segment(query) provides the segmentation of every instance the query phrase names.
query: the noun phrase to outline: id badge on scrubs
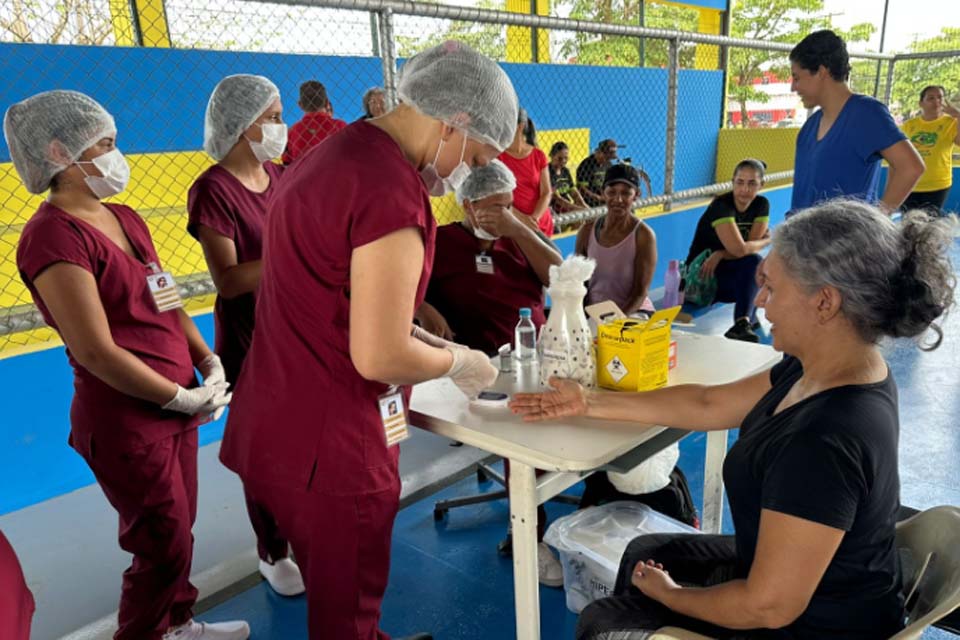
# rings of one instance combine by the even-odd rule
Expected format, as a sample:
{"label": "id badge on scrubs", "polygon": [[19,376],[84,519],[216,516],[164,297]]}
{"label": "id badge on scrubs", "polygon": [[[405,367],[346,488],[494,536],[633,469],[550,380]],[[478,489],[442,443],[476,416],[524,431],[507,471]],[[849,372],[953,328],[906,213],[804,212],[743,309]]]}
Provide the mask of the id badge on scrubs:
{"label": "id badge on scrubs", "polygon": [[393,388],[378,398],[379,407],[381,419],[385,434],[387,447],[391,447],[409,438],[409,433],[402,394]]}
{"label": "id badge on scrubs", "polygon": [[156,272],[147,275],[147,283],[153,298],[154,304],[159,312],[164,312],[177,309],[183,307],[183,302],[179,294],[175,280],[170,272],[160,272],[158,266],[152,262],[149,266]]}
{"label": "id badge on scrubs", "polygon": [[492,257],[484,254],[480,254],[476,256],[476,269],[478,273],[493,275],[494,273],[494,266]]}

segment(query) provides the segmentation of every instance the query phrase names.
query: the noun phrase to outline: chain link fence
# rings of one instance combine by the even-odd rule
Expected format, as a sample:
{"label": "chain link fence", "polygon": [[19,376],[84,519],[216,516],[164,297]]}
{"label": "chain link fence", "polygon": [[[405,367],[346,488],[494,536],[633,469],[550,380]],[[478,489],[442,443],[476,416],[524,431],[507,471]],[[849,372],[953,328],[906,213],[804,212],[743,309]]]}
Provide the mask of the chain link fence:
{"label": "chain link fence", "polygon": [[[164,266],[176,275],[192,310],[209,309],[213,291],[200,246],[186,231],[186,196],[191,183],[213,162],[202,150],[203,115],[209,95],[220,78],[237,72],[267,75],[280,88],[286,122],[291,125],[304,115],[297,102],[301,82],[318,79],[326,88],[335,117],[351,122],[363,116],[362,95],[369,87],[384,86],[391,102],[395,97],[396,69],[407,56],[451,37],[463,40],[504,65],[537,131],[537,145],[548,157],[555,144],[564,143],[572,175],[607,140],[616,141],[618,159],[643,169],[651,181],[638,206],[650,214],[669,209],[682,199],[705,197],[728,188],[732,164],[746,156],[766,157],[772,171],[789,183],[793,163],[789,138],[806,116],[782,72],[791,43],[726,38],[699,32],[705,18],[695,8],[633,0],[618,19],[598,15],[592,3],[534,0],[539,16],[502,11],[504,0],[478,0],[476,7],[380,0],[75,0],[24,0],[0,5],[0,46],[6,83],[0,90],[0,109],[37,92],[57,88],[78,89],[94,97],[118,118],[118,144],[131,163],[131,187],[116,199],[133,207],[146,219]],[[57,339],[43,324],[16,272],[15,249],[22,228],[43,198],[29,195],[21,186],[3,145],[0,163],[0,357],[51,344]],[[857,91],[888,97],[892,55],[859,58],[852,81]],[[558,229],[567,231],[603,212],[601,207],[556,209]],[[434,213],[442,225],[462,215],[452,198],[434,200]],[[754,63],[760,77],[744,74],[744,92],[730,90],[747,63]],[[768,130],[769,137],[755,137],[757,128]]]}

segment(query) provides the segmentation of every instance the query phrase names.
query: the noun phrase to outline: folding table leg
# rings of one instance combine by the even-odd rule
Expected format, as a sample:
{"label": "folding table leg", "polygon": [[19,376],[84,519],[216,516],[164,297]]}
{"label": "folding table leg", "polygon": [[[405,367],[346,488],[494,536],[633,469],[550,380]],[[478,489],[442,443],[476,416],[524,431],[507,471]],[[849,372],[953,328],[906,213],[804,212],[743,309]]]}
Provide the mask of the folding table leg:
{"label": "folding table leg", "polygon": [[722,469],[727,450],[728,434],[726,430],[708,431],[707,436],[706,452],[704,472],[704,499],[703,516],[701,526],[703,533],[720,534],[722,529],[722,523],[724,492],[722,474]]}
{"label": "folding table leg", "polygon": [[534,467],[512,460],[509,486],[511,522],[512,526],[516,624],[518,640],[540,640],[540,617],[537,549],[537,490]]}

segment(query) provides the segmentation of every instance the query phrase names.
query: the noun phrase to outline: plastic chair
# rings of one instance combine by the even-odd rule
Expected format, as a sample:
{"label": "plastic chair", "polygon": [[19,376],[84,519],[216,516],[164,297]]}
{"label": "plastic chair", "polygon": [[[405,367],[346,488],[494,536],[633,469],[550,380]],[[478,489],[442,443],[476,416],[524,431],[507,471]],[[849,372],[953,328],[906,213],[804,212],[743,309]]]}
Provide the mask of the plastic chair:
{"label": "plastic chair", "polygon": [[902,556],[908,554],[915,566],[911,576],[904,575],[908,626],[890,640],[909,640],[920,638],[924,630],[960,606],[960,508],[952,506],[939,506],[924,511],[897,524],[897,546]]}
{"label": "plastic chair", "polygon": [[[960,607],[960,508],[952,506],[938,506],[919,513],[896,524],[896,544],[902,559],[905,555],[912,567],[905,566],[904,588],[908,626],[889,640],[915,640],[921,637],[925,629]],[[675,627],[665,627],[656,631],[650,640],[712,640],[704,636]]]}

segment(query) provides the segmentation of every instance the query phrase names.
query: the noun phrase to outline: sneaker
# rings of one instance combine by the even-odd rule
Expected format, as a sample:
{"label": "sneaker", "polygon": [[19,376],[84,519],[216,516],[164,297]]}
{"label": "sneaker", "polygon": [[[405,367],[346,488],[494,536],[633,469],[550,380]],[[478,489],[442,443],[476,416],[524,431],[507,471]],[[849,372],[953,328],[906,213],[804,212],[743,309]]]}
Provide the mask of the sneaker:
{"label": "sneaker", "polygon": [[192,620],[186,624],[171,628],[162,636],[163,640],[247,640],[250,635],[250,630],[246,621],[234,621],[214,623],[196,622]]}
{"label": "sneaker", "polygon": [[562,567],[559,561],[550,548],[545,542],[538,543],[538,574],[540,584],[550,587],[563,587],[563,580]]}
{"label": "sneaker", "polygon": [[261,574],[277,594],[288,597],[300,595],[305,592],[305,587],[300,570],[296,563],[288,557],[280,559],[271,564],[263,560],[259,561],[259,570]]}
{"label": "sneaker", "polygon": [[755,343],[759,343],[759,337],[752,328],[751,324],[747,318],[739,318],[735,323],[724,335],[726,338],[736,340]]}

